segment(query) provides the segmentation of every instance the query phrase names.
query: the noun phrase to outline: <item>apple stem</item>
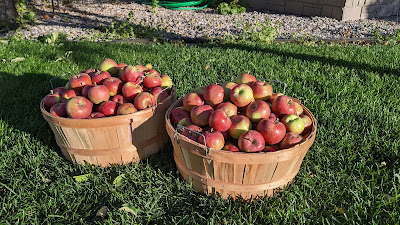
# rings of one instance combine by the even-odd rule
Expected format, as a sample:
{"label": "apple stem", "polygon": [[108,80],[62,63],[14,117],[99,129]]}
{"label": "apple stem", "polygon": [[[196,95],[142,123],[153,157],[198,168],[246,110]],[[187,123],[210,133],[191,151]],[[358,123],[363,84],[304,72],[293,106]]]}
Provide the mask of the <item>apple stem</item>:
{"label": "apple stem", "polygon": [[94,85],[97,86],[97,84],[98,83],[94,82]]}

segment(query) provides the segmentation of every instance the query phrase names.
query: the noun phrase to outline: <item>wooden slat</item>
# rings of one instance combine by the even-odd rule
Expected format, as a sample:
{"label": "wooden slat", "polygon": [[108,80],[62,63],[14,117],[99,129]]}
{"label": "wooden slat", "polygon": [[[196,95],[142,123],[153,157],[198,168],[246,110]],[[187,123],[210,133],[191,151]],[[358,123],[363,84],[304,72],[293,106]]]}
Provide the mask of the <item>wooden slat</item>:
{"label": "wooden slat", "polygon": [[297,161],[289,160],[288,161],[280,162],[279,162],[277,166],[274,174],[271,180],[271,182],[277,181],[280,180],[288,175],[288,169],[293,167],[293,166],[297,164]]}
{"label": "wooden slat", "polygon": [[132,134],[131,129],[129,124],[123,124],[125,125],[115,126],[115,127],[117,135],[119,146],[120,147],[131,146],[132,144]]}

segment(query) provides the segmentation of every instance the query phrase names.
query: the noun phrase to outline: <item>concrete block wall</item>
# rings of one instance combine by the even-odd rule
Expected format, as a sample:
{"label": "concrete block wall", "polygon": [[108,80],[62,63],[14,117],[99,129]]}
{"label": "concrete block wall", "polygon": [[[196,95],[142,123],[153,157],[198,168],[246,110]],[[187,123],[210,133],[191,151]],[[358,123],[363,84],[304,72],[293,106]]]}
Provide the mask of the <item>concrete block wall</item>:
{"label": "concrete block wall", "polygon": [[400,15],[400,0],[245,0],[248,1],[251,8],[258,10],[268,10],[285,13],[308,16],[318,16],[335,18],[339,20],[353,20],[377,17],[380,17],[396,15]]}

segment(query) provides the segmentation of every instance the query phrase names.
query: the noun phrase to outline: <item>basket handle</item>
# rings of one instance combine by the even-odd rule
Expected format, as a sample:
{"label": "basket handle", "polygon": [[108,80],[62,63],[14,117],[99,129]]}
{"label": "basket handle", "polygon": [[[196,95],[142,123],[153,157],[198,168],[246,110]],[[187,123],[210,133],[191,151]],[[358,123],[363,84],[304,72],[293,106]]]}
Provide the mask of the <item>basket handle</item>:
{"label": "basket handle", "polygon": [[161,93],[170,88],[172,88],[173,85],[171,85],[161,90],[156,96],[156,101],[155,99],[156,103],[155,107],[153,107],[153,114],[155,114],[155,112],[158,106],[158,97]]}
{"label": "basket handle", "polygon": [[54,79],[57,79],[68,74],[71,74],[68,72],[66,73],[65,73],[56,77],[50,79],[49,81],[51,85],[52,90],[54,90],[54,88],[52,82]]}
{"label": "basket handle", "polygon": [[206,154],[206,156],[210,156],[211,152],[211,148],[207,147],[206,143],[206,139],[204,135],[203,134],[196,131],[190,129],[177,123],[175,123],[176,126],[174,138],[176,141],[178,138],[178,130],[182,130],[186,129],[194,133],[202,136],[204,140],[204,146]]}

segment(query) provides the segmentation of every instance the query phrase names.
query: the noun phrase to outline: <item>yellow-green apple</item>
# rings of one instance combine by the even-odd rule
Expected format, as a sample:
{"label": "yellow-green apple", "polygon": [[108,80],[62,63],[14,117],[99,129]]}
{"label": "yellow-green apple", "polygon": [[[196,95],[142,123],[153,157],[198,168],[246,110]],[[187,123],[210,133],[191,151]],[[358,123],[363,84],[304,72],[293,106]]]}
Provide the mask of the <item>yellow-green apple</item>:
{"label": "yellow-green apple", "polygon": [[209,121],[209,118],[211,114],[214,110],[210,105],[199,105],[201,106],[196,106],[192,109],[190,113],[190,117],[192,121],[195,125],[201,126],[205,126],[208,125]]}
{"label": "yellow-green apple", "polygon": [[151,69],[153,68],[152,64],[149,63],[145,65],[146,68],[150,70]]}
{"label": "yellow-green apple", "polygon": [[61,96],[67,89],[64,88],[66,87],[58,87],[54,89],[53,92],[54,93],[58,92]]}
{"label": "yellow-green apple", "polygon": [[[203,132],[203,129],[201,127],[194,125],[188,125],[184,130],[183,128],[182,135],[183,135],[196,142],[198,142],[199,137],[200,135],[196,133],[195,132],[201,133]],[[196,131],[194,132],[192,131]]]}
{"label": "yellow-green apple", "polygon": [[264,138],[265,142],[267,145],[271,145],[279,143],[284,137],[286,133],[286,129],[283,123],[282,123],[277,120],[264,119],[258,123],[256,129]]}
{"label": "yellow-green apple", "polygon": [[265,146],[265,142],[263,136],[258,132],[254,130],[251,130],[247,131],[240,136],[238,140],[238,146],[241,151],[248,152],[259,152],[263,150]]}
{"label": "yellow-green apple", "polygon": [[193,123],[190,118],[191,117],[185,117],[179,121],[178,124],[180,124],[182,126],[186,127],[190,125],[193,125]]}
{"label": "yellow-green apple", "polygon": [[223,110],[227,113],[230,118],[231,118],[237,115],[238,111],[238,110],[237,106],[230,102],[223,102],[219,104],[216,108],[216,110],[222,109]]}
{"label": "yellow-green apple", "polygon": [[253,93],[251,87],[245,84],[241,84],[236,86],[231,90],[230,96],[230,100],[238,107],[244,107],[246,106],[254,100]]}
{"label": "yellow-green apple", "polygon": [[294,114],[287,114],[289,115],[285,115],[281,120],[281,121],[285,126],[287,132],[292,132],[297,134],[301,134],[304,130],[305,126],[304,121],[298,116]]}
{"label": "yellow-green apple", "polygon": [[103,85],[104,85],[108,88],[110,92],[110,96],[114,96],[122,92],[122,88],[123,84],[121,80],[115,77],[111,77],[104,80]]}
{"label": "yellow-green apple", "polygon": [[142,92],[135,97],[134,102],[134,106],[139,110],[140,110],[152,107],[155,105],[156,105],[156,100],[155,98],[151,93],[147,92]]}
{"label": "yellow-green apple", "polygon": [[123,85],[122,89],[122,93],[125,98],[130,102],[133,102],[135,98],[138,94],[142,93],[143,91],[142,87],[138,84],[136,84],[132,82],[127,82]]}
{"label": "yellow-green apple", "polygon": [[149,74],[145,76],[143,80],[143,84],[146,88],[151,89],[151,88],[160,87],[162,83],[162,80],[160,76],[153,73],[154,74]]}
{"label": "yellow-green apple", "polygon": [[304,139],[303,137],[298,134],[292,132],[288,132],[280,143],[279,145],[280,149],[285,149],[290,148],[296,145],[301,143]]}
{"label": "yellow-green apple", "polygon": [[250,86],[255,82],[258,80],[252,75],[248,73],[244,73],[240,75],[236,78],[236,83],[239,84],[248,84],[246,85]]}
{"label": "yellow-green apple", "polygon": [[212,112],[209,118],[209,126],[213,129],[217,131],[223,132],[228,130],[231,126],[232,124],[231,120],[228,115],[224,110],[220,109],[213,112]]}
{"label": "yellow-green apple", "polygon": [[103,113],[106,116],[115,116],[117,113],[117,103],[113,101],[109,100],[108,101],[102,102],[99,106],[99,112]]}
{"label": "yellow-green apple", "polygon": [[61,94],[58,92],[53,92],[51,89],[50,94],[46,95],[43,99],[43,101],[44,105],[48,108],[50,108],[54,105],[60,102],[61,102],[62,98]]}
{"label": "yellow-green apple", "polygon": [[266,145],[264,149],[263,148],[263,152],[274,152],[279,150],[279,145],[277,144],[273,144],[275,145]]}
{"label": "yellow-green apple", "polygon": [[274,114],[280,118],[281,118],[286,115],[290,114],[294,114],[296,113],[296,109],[294,100],[291,98],[285,95],[280,95],[282,96],[279,96],[273,101],[271,109]]}
{"label": "yellow-green apple", "polygon": [[173,124],[177,123],[182,119],[186,117],[190,117],[189,112],[182,106],[180,107],[178,107],[172,110],[171,115],[171,120]]}
{"label": "yellow-green apple", "polygon": [[66,106],[66,109],[68,116],[74,119],[83,119],[87,118],[91,114],[93,105],[93,103],[87,99],[82,96],[78,96],[69,100]]}
{"label": "yellow-green apple", "polygon": [[71,89],[69,83],[69,81],[67,81],[64,87],[67,91],[68,90]]}
{"label": "yellow-green apple", "polygon": [[139,84],[141,81],[141,79],[144,75],[144,73],[133,66],[129,65],[125,67],[124,68],[121,73],[121,77],[120,77],[122,81],[127,82],[131,82],[134,84]]}
{"label": "yellow-green apple", "polygon": [[243,133],[251,129],[252,127],[251,121],[245,116],[241,115],[236,115],[238,116],[234,116],[231,120],[232,124],[228,131],[231,137],[235,138],[233,139],[238,139]]}
{"label": "yellow-green apple", "polygon": [[66,111],[66,103],[58,103],[54,105],[50,108],[50,114],[56,117],[68,117],[68,115]]}
{"label": "yellow-green apple", "polygon": [[183,106],[184,106],[186,110],[190,112],[195,106],[204,105],[204,102],[202,98],[197,94],[193,92],[186,94],[183,99]]}
{"label": "yellow-green apple", "polygon": [[151,88],[153,89],[149,92],[156,98],[157,102],[161,102],[165,99],[168,98],[168,95],[165,90],[164,92],[161,87],[154,87],[156,88]]}
{"label": "yellow-green apple", "polygon": [[110,73],[111,75],[115,76],[117,74],[119,67],[117,63],[113,60],[108,58],[106,59],[104,59],[99,65],[99,70],[102,71],[106,71]]}
{"label": "yellow-green apple", "polygon": [[109,100],[110,96],[110,92],[108,88],[106,86],[102,85],[97,85],[89,89],[88,94],[88,96],[89,100],[95,104],[99,104],[102,102]]}
{"label": "yellow-green apple", "polygon": [[238,152],[240,151],[238,147],[237,147],[233,144],[229,142],[226,142],[225,147],[224,145],[223,150],[228,151],[234,152]]}
{"label": "yellow-green apple", "polygon": [[117,111],[117,115],[125,115],[134,113],[138,111],[132,103],[124,103],[118,107]]}
{"label": "yellow-green apple", "polygon": [[285,94],[279,92],[277,93],[272,94],[268,101],[268,102],[272,104],[275,99],[280,96],[281,96]]}
{"label": "yellow-green apple", "polygon": [[296,115],[298,115],[298,116],[303,113],[303,108],[300,103],[299,103],[295,101]]}
{"label": "yellow-green apple", "polygon": [[299,118],[300,117],[303,121],[305,126],[303,133],[302,131],[302,135],[306,135],[311,131],[312,125],[312,121],[310,117],[304,114],[300,114]]}
{"label": "yellow-green apple", "polygon": [[122,95],[118,94],[113,96],[109,99],[112,101],[116,102],[118,106],[119,106],[125,103],[128,103],[128,100]]}
{"label": "yellow-green apple", "polygon": [[87,119],[89,119],[102,118],[106,116],[102,113],[100,112],[92,112]]}
{"label": "yellow-green apple", "polygon": [[81,94],[77,91],[70,89],[72,90],[68,90],[63,93],[62,98],[62,102],[66,103],[67,102],[71,99],[77,96],[81,96]]}
{"label": "yellow-green apple", "polygon": [[271,97],[273,93],[273,89],[271,85],[268,83],[264,81],[257,81],[253,83],[251,87],[253,91],[253,93],[254,99],[258,100],[262,100],[267,101]]}
{"label": "yellow-green apple", "polygon": [[97,85],[93,84],[90,84],[88,85],[87,85],[82,89],[81,94],[83,97],[88,98],[88,93],[91,88]]}
{"label": "yellow-green apple", "polygon": [[69,85],[70,89],[77,90],[75,91],[81,92],[84,87],[89,84],[92,84],[91,78],[88,74],[84,73],[80,73],[71,77],[69,81]]}
{"label": "yellow-green apple", "polygon": [[210,131],[205,131],[203,132],[204,138],[203,136],[199,136],[198,141],[201,144],[205,145],[210,148],[217,150],[221,150],[224,146],[225,142],[223,135],[218,131],[208,132]]}
{"label": "yellow-green apple", "polygon": [[162,85],[161,83],[161,88],[164,88],[162,89],[169,87],[173,85],[172,79],[167,75],[163,74],[165,75],[161,75]]}
{"label": "yellow-green apple", "polygon": [[264,101],[260,100],[256,100],[248,105],[246,109],[246,115],[250,120],[251,122],[255,124],[261,121],[261,120],[269,118],[271,111],[269,105]]}
{"label": "yellow-green apple", "polygon": [[214,107],[224,101],[224,88],[221,86],[216,84],[213,84],[206,86],[203,91],[203,97],[206,103],[210,105],[212,107]]}
{"label": "yellow-green apple", "polygon": [[110,73],[106,71],[98,71],[90,74],[92,81],[92,83],[95,83],[100,85],[103,84],[103,83],[106,79],[111,77]]}
{"label": "yellow-green apple", "polygon": [[224,89],[225,94],[224,97],[224,101],[229,101],[230,99],[230,93],[233,88],[238,85],[239,84],[237,84],[233,82],[224,82],[226,83],[222,84],[222,86]]}

